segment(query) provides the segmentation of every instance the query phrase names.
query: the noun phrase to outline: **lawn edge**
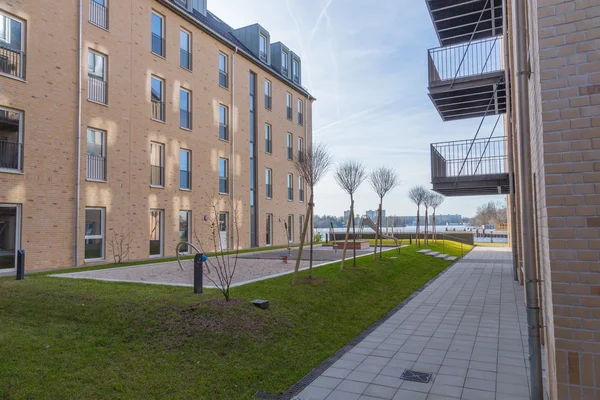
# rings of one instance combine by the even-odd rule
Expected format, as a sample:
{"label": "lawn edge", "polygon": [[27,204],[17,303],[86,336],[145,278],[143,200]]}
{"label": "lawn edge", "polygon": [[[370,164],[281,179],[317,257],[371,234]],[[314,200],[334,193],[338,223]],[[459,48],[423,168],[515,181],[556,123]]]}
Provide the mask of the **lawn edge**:
{"label": "lawn edge", "polygon": [[258,399],[281,400],[290,400],[308,386],[326,370],[351,350],[376,329],[388,320],[405,306],[424,290],[470,253],[475,246],[462,257],[457,259],[451,263],[433,278],[417,289],[401,302],[377,320],[328,358],[315,367],[305,376],[291,386],[285,393],[278,395],[259,391],[255,393],[253,397]]}

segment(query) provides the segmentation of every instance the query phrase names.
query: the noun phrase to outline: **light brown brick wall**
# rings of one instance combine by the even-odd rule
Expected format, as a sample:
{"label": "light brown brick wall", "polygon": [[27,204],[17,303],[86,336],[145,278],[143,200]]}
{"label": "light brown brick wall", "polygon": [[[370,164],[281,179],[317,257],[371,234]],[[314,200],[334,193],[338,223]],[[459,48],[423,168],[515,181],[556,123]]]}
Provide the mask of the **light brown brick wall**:
{"label": "light brown brick wall", "polygon": [[600,298],[600,268],[599,223],[600,198],[597,194],[600,187],[600,176],[597,171],[600,158],[600,85],[600,28],[600,4],[595,0],[560,1],[556,0],[530,0],[530,55],[533,75],[530,80],[532,143],[532,159],[536,182],[537,244],[542,283],[541,293],[546,341],[548,391],[552,399],[600,399]]}
{"label": "light brown brick wall", "polygon": [[[109,3],[109,32],[88,22],[88,2],[84,0],[83,51],[82,153],[79,252],[80,265],[84,263],[84,237],[85,207],[104,207],[106,211],[105,257],[112,262],[111,248],[108,244],[112,229],[133,233],[133,240],[130,259],[149,258],[149,209],[164,209],[164,255],[174,257],[178,236],[180,210],[192,210],[192,226],[206,250],[213,251],[209,223],[202,219],[210,213],[210,199],[217,198],[224,209],[230,208],[230,196],[218,195],[218,158],[229,158],[235,181],[235,199],[241,202],[240,247],[250,247],[249,166],[249,71],[257,73],[256,98],[257,198],[259,246],[265,245],[265,221],[267,212],[274,215],[274,246],[287,243],[282,221],[293,213],[296,225],[307,204],[298,202],[296,175],[291,162],[286,159],[285,136],[288,131],[296,137],[303,137],[305,145],[311,141],[312,124],[310,103],[304,96],[239,54],[235,55],[235,74],[230,67],[234,51],[210,36],[171,10],[152,0],[130,0]],[[48,11],[27,2],[13,2],[10,10],[27,21],[29,59],[26,84],[0,76],[0,84],[13,85],[14,89],[0,92],[0,106],[6,105],[25,111],[25,173],[21,175],[0,174],[0,202],[23,204],[23,247],[28,250],[27,269],[41,269],[73,265],[74,232],[76,143],[77,21],[71,17],[77,12],[77,2],[62,0],[59,13],[50,17]],[[107,134],[107,183],[86,181],[86,127],[105,130]],[[87,101],[87,52],[89,48],[108,56],[108,107]],[[165,144],[165,189],[151,188],[149,184],[150,167],[149,148],[152,141]],[[150,75],[155,75],[165,80],[166,123],[150,120]],[[165,15],[166,39],[166,59],[153,55],[150,50],[151,9]],[[179,67],[179,27],[192,31],[193,73]],[[179,190],[179,148],[192,150],[192,191]],[[192,131],[179,128],[179,87],[192,90]],[[231,156],[233,139],[225,143],[218,138],[218,104],[229,106],[230,139],[235,136],[235,156]],[[229,55],[230,68],[230,90],[218,86],[218,51]],[[265,200],[264,167],[273,168],[273,200]],[[265,122],[272,124],[273,148],[272,156],[265,153],[264,128]],[[305,128],[296,123],[295,103],[298,98],[305,99]],[[272,82],[272,112],[264,108],[264,80],[267,76]],[[285,91],[293,94],[294,122],[287,120],[285,110]],[[287,172],[295,175],[294,202],[287,202]],[[52,36],[62,36],[67,46],[57,46]]]}

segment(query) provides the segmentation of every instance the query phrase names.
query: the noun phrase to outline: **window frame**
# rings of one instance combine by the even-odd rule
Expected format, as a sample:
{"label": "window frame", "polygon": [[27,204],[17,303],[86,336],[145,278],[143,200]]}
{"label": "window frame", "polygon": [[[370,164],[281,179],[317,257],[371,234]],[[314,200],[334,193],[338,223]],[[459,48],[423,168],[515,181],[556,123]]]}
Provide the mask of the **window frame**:
{"label": "window frame", "polygon": [[265,101],[265,109],[270,110],[268,111],[272,110],[272,84],[270,80],[266,79],[264,81]]}
{"label": "window frame", "polygon": [[[180,46],[179,44],[180,50],[180,61],[179,63],[180,67],[188,71],[192,71],[193,70],[192,59],[192,33],[182,27],[180,27]],[[188,56],[188,60],[189,68],[183,65],[182,64],[182,56],[181,52],[183,51],[187,52]],[[183,33],[187,35],[187,50],[182,48],[182,38],[181,34]]]}
{"label": "window frame", "polygon": [[[164,256],[164,249],[165,239],[164,235],[165,231],[165,209],[155,209],[151,208],[149,217],[152,218],[152,213],[157,211],[160,217],[159,226],[159,230],[158,235],[159,233],[160,250],[159,254],[153,254],[155,255],[150,254],[150,247],[149,250],[149,258],[159,258]],[[150,237],[148,237],[149,243],[151,242]],[[148,235],[150,236],[151,231]]]}
{"label": "window frame", "polygon": [[[103,0],[104,4],[102,4],[97,0],[90,0],[89,2],[88,21],[89,23],[107,31],[109,31],[109,13],[108,0]],[[104,20],[105,24],[104,26],[92,20],[92,17],[93,13],[91,4],[92,2],[97,4],[98,5],[94,7],[101,7],[104,11]]]}
{"label": "window frame", "polygon": [[[102,252],[102,256],[99,258],[85,258],[85,248],[86,244],[84,242],[84,262],[93,262],[104,261],[106,256],[105,246],[106,244],[106,240],[105,235],[106,231],[105,227],[106,223],[106,209],[102,207],[85,207],[86,215],[88,211],[100,211],[101,215],[100,222],[101,224],[100,235],[87,235],[84,229],[84,241],[91,240],[96,240],[100,239],[102,242],[101,248]],[[85,218],[87,222],[87,214]]]}
{"label": "window frame", "polygon": [[152,40],[151,41],[151,53],[162,58],[166,59],[166,20],[165,16],[153,9],[151,12],[151,39],[153,39],[155,34],[152,30],[152,16],[156,15],[161,21],[161,33],[159,37],[161,41],[161,54],[154,52],[154,46]]}
{"label": "window frame", "polygon": [[[14,113],[19,116],[18,139],[18,158],[17,169],[9,168],[0,168],[0,173],[13,173],[22,174],[24,171],[24,160],[23,156],[24,136],[24,118],[25,114],[22,110],[17,110],[6,107],[0,106],[0,111],[8,113]],[[8,143],[8,140],[5,141]]]}
{"label": "window frame", "polygon": [[[165,144],[159,142],[151,141],[150,146],[150,159],[151,173],[150,186],[153,188],[159,188],[164,189],[166,181],[165,176],[165,168],[166,170],[165,163]],[[161,176],[160,177],[160,181],[163,183],[158,185],[152,183],[152,167],[160,167]],[[159,158],[160,165],[152,165],[153,148],[157,148],[160,149]]]}
{"label": "window frame", "polygon": [[289,75],[289,53],[282,49],[281,54],[281,68],[282,74],[286,77],[290,76]]}
{"label": "window frame", "polygon": [[[88,63],[87,67],[88,71],[88,88],[87,86],[88,93],[87,100],[91,102],[103,105],[108,105],[108,84],[107,80],[108,56],[88,47]],[[90,89],[92,85],[99,85],[101,89],[95,89],[93,92],[97,95],[96,91],[101,91],[100,95],[101,99],[97,99],[92,96],[92,90]],[[102,59],[102,75],[95,74],[97,59]],[[93,63],[93,68],[90,68],[90,63]]]}
{"label": "window frame", "polygon": [[[268,40],[266,36],[261,32],[260,34],[259,32],[259,59],[264,62],[267,63],[268,59]],[[263,43],[264,40],[264,51],[260,51],[262,50],[260,48]]]}
{"label": "window frame", "polygon": [[[192,151],[184,148],[180,148],[179,157],[179,169],[180,173],[179,182],[179,189],[186,191],[192,191]],[[181,176],[181,172],[187,172],[188,176],[188,187],[183,187],[182,182]],[[187,153],[187,169],[185,170],[182,169],[183,164],[182,161],[182,157],[181,157],[183,153]]]}
{"label": "window frame", "polygon": [[293,112],[292,108],[293,98],[291,93],[287,92],[286,93],[286,115],[288,120],[292,121],[293,119]]}
{"label": "window frame", "polygon": [[[192,210],[184,210],[180,209],[179,211],[178,218],[179,222],[178,226],[179,242],[180,244],[182,242],[181,235],[181,218],[182,214],[186,214],[187,230],[187,235],[186,242],[191,242],[192,236]],[[189,245],[185,247],[187,247],[187,251],[180,251],[179,255],[187,255],[191,254],[190,246]]]}
{"label": "window frame", "polygon": [[[229,187],[229,160],[226,158],[220,157],[219,160],[219,194],[224,195],[229,195],[230,188]],[[225,184],[226,192],[222,192],[221,189],[221,181],[225,180]],[[221,161],[224,161],[224,166],[223,170],[225,175],[221,175]]]}
{"label": "window frame", "polygon": [[293,134],[289,132],[288,132],[286,136],[286,156],[288,161],[293,161],[293,154],[294,156],[293,149]]}
{"label": "window frame", "polygon": [[27,28],[26,21],[0,10],[0,17],[3,17],[5,22],[4,33],[5,38],[0,40],[9,44],[12,36],[12,30],[10,21],[13,20],[21,25],[20,34],[20,47],[18,50],[20,59],[19,63],[20,67],[17,75],[6,72],[0,72],[0,75],[8,77],[12,79],[24,80],[26,75],[25,70],[26,64],[25,60],[26,38],[26,30]]}
{"label": "window frame", "polygon": [[[107,182],[107,159],[106,155],[107,135],[107,131],[105,130],[93,128],[88,126],[86,130],[86,158],[88,158],[86,172],[86,181],[103,182]],[[102,158],[103,178],[99,179],[90,177],[90,165],[89,156]],[[90,153],[88,149],[89,143],[89,132],[93,132],[101,135],[101,154],[100,156]]]}
{"label": "window frame", "polygon": [[[222,52],[219,52],[218,62],[219,76],[219,85],[220,87],[225,89],[229,89],[229,81],[228,70],[229,72],[228,63],[228,55]],[[222,58],[224,61],[224,70],[221,69],[221,62]],[[225,84],[226,85],[222,85],[221,81],[221,77],[223,77]]]}
{"label": "window frame", "polygon": [[299,175],[298,178],[298,201],[301,203],[305,202],[304,201],[304,182],[303,177]]}
{"label": "window frame", "polygon": [[[293,59],[292,62],[292,81],[297,84],[299,84],[300,80],[300,63],[297,59]],[[295,72],[297,73],[295,75],[294,71]]]}
{"label": "window frame", "polygon": [[[229,142],[229,109],[226,105],[222,104],[219,104],[219,140],[226,142]],[[221,111],[224,110],[223,117],[224,115],[224,120],[222,123],[221,118]],[[222,137],[222,131],[224,131],[224,137]]]}
{"label": "window frame", "polygon": [[304,103],[302,99],[298,99],[297,102],[297,110],[298,124],[301,126],[303,126],[304,122],[304,117],[303,119],[304,111]]}
{"label": "window frame", "polygon": [[287,191],[288,191],[287,195],[287,199],[290,203],[291,202],[294,200],[294,195],[293,190],[294,192],[293,178],[293,174],[289,173],[288,172],[287,179]]}
{"label": "window frame", "polygon": [[273,197],[273,173],[271,168],[265,168],[265,198],[268,199],[272,199]]}
{"label": "window frame", "polygon": [[293,214],[289,214],[288,217],[288,243],[294,243],[294,216]]}
{"label": "window frame", "polygon": [[272,127],[269,123],[265,123],[265,128],[264,132],[265,136],[265,153],[268,154],[272,154]]}
{"label": "window frame", "polygon": [[[165,98],[166,82],[165,80],[155,75],[151,75],[150,89],[151,99],[150,104],[151,102],[151,120],[159,122],[166,122],[165,102]],[[159,81],[160,85],[160,95],[159,102],[153,101],[152,86],[153,80]],[[160,106],[159,110],[161,118],[154,118],[154,103],[158,103]]]}
{"label": "window frame", "polygon": [[[188,130],[192,130],[192,92],[184,87],[180,87],[180,95],[179,99],[180,117],[179,126],[181,129]],[[182,109],[181,105],[182,95],[183,92],[187,93],[188,98],[187,99],[187,110]],[[182,111],[184,111],[188,113],[188,125],[190,126],[182,126]]]}

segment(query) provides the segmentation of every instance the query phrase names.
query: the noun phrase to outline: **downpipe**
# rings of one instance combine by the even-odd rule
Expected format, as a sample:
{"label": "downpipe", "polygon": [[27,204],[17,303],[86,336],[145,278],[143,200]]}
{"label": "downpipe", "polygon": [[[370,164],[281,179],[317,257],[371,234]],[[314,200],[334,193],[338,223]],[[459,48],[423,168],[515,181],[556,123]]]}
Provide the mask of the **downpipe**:
{"label": "downpipe", "polygon": [[236,217],[235,198],[235,169],[236,165],[235,160],[235,134],[236,130],[235,119],[235,57],[238,52],[238,47],[235,47],[235,49],[231,56],[231,101],[230,114],[229,118],[231,127],[231,148],[230,163],[231,173],[230,171],[231,181],[230,214],[229,220],[227,221],[230,232],[231,244],[227,247],[231,247],[235,246],[235,226],[237,215]]}
{"label": "downpipe", "polygon": [[518,155],[521,170],[519,176],[520,183],[522,227],[521,231],[525,280],[527,317],[529,345],[529,356],[531,380],[530,385],[530,396],[532,400],[543,400],[543,394],[540,331],[540,315],[537,271],[536,270],[534,226],[534,208],[532,186],[531,135],[530,129],[529,94],[528,80],[531,73],[527,58],[528,53],[527,44],[527,5],[526,0],[513,0],[513,7],[516,19],[516,76],[518,117],[517,121],[518,129],[518,142],[521,150]]}
{"label": "downpipe", "polygon": [[79,243],[80,229],[79,225],[80,213],[80,196],[81,176],[80,172],[81,168],[81,134],[82,112],[82,53],[83,55],[82,46],[83,12],[83,0],[79,0],[78,53],[78,76],[77,103],[77,138],[76,142],[77,148],[76,188],[75,230],[74,263],[75,267],[79,266]]}

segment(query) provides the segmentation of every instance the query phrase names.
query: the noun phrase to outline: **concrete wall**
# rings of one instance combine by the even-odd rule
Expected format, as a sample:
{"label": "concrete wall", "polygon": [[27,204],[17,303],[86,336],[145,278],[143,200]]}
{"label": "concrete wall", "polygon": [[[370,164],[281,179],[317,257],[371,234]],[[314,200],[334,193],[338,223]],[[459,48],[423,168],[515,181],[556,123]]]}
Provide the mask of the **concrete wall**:
{"label": "concrete wall", "polygon": [[[204,215],[211,215],[210,203],[217,201],[220,209],[231,210],[231,196],[218,195],[218,158],[223,157],[230,159],[230,179],[235,178],[232,194],[240,205],[240,247],[247,248],[250,242],[249,172],[249,72],[256,73],[258,244],[264,246],[266,213],[274,216],[274,245],[287,244],[283,222],[292,213],[297,224],[307,205],[298,201],[296,180],[294,202],[287,202],[286,174],[294,172],[292,163],[287,160],[285,138],[288,131],[308,144],[312,139],[311,102],[290,86],[226,46],[168,8],[153,0],[129,0],[109,3],[109,31],[88,23],[88,2],[84,2],[83,55],[82,153],[79,252],[79,265],[84,264],[85,207],[101,207],[106,209],[105,259],[112,262],[111,248],[108,243],[112,230],[133,234],[130,259],[149,258],[149,213],[151,209],[165,210],[164,253],[173,257],[178,239],[179,210],[192,210],[192,227],[205,247],[211,248],[210,223],[204,221]],[[77,68],[77,1],[61,0],[52,11],[33,2],[17,1],[1,5],[1,9],[21,17],[27,24],[27,82],[0,76],[0,105],[25,111],[25,150],[24,175],[0,173],[0,203],[23,204],[22,245],[28,252],[26,268],[30,270],[72,266],[74,262],[75,219]],[[105,130],[107,138],[107,182],[86,181],[86,131],[88,127]],[[87,49],[105,54],[108,61],[108,105],[87,102]],[[150,159],[149,151],[152,140],[165,144],[165,188],[151,188],[149,184]],[[166,58],[158,57],[150,52],[150,20],[152,9],[165,16]],[[165,80],[165,123],[151,120],[150,84],[151,74]],[[179,190],[179,148],[192,150],[192,191]],[[305,100],[305,126],[286,119],[285,91]],[[179,87],[192,91],[192,130],[179,128]],[[192,72],[179,67],[179,32],[181,26],[192,34]],[[218,140],[218,104],[229,107],[230,141]],[[218,86],[218,51],[229,55],[229,90]],[[265,168],[273,168],[273,200],[265,199]],[[265,154],[264,123],[272,124],[273,154]],[[264,108],[264,83],[267,77],[272,83],[272,111]],[[57,45],[56,37],[61,37],[61,46]]]}

